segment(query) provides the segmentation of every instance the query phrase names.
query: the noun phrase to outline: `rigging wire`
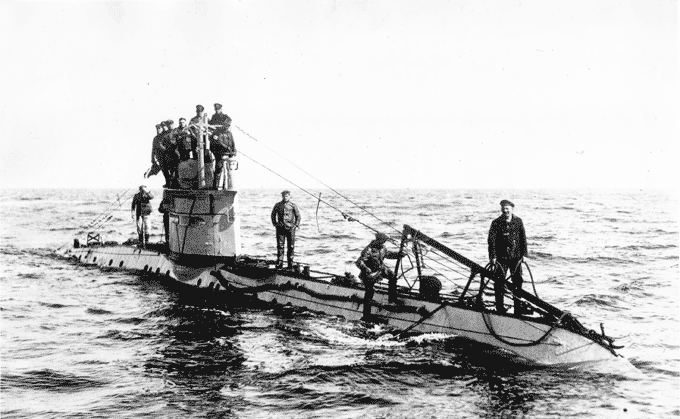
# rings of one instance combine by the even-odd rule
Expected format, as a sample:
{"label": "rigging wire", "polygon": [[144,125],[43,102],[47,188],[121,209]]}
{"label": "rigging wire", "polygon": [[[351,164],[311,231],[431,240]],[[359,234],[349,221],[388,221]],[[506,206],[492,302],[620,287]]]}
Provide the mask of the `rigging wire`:
{"label": "rigging wire", "polygon": [[[381,223],[391,228],[400,234],[401,232],[389,223],[380,218],[335,189],[303,169],[299,166],[257,139],[237,125],[232,125],[252,140],[261,144],[266,148],[313,179],[321,184],[356,207],[360,209],[377,220]],[[276,174],[274,171],[257,162],[246,155],[248,158],[266,168]],[[332,206],[325,201],[323,202],[342,213],[347,218],[343,212]],[[303,189],[286,179],[286,180],[300,189],[303,190]],[[370,229],[377,232],[378,231],[372,228]],[[244,155],[241,151],[239,153]],[[309,194],[306,190],[305,192]],[[360,223],[364,225],[366,224]]]}
{"label": "rigging wire", "polygon": [[[117,203],[118,208],[122,208],[123,204],[128,202],[132,195],[129,193],[135,186],[131,186],[120,195],[116,194],[117,195],[116,199],[110,202],[108,206],[91,221],[75,234],[76,236],[82,234],[88,230],[99,229],[112,219],[113,215],[114,207]],[[59,250],[68,244],[68,242],[58,247],[55,251]]]}
{"label": "rigging wire", "polygon": [[374,228],[354,218],[350,217],[341,210],[327,201],[309,191],[287,178],[254,159],[241,151],[239,151],[239,154],[247,158],[289,183],[293,185],[305,193],[309,195],[320,202],[322,202],[333,209],[341,213],[344,217],[350,221],[355,221],[367,228],[377,233],[379,231]]}

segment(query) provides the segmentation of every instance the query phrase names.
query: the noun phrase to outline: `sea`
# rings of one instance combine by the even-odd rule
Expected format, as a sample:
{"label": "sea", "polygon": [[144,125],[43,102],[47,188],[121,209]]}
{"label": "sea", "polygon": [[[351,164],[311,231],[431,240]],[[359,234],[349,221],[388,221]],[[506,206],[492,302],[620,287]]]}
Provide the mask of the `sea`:
{"label": "sea", "polygon": [[[95,233],[104,241],[122,242],[136,235],[129,202],[137,187],[129,189],[5,189],[0,191],[0,417],[5,418],[644,418],[680,417],[680,294],[678,194],[663,190],[366,190],[292,189],[292,200],[299,206],[303,218],[296,245],[297,261],[322,272],[359,274],[354,262],[377,229],[398,238],[402,225],[409,224],[482,265],[488,261],[486,240],[491,221],[500,215],[500,199],[510,199],[527,230],[531,276],[538,296],[573,315],[588,327],[616,338],[621,357],[605,362],[558,369],[521,364],[453,335],[429,334],[400,339],[384,327],[301,310],[283,312],[272,307],[208,298],[178,288],[157,277],[79,265],[55,255],[55,250]],[[280,198],[278,190],[254,189],[239,191],[242,253],[274,259],[276,250],[269,211]],[[162,240],[162,222],[158,211],[151,216],[151,241]],[[152,190],[156,209],[163,191]]]}

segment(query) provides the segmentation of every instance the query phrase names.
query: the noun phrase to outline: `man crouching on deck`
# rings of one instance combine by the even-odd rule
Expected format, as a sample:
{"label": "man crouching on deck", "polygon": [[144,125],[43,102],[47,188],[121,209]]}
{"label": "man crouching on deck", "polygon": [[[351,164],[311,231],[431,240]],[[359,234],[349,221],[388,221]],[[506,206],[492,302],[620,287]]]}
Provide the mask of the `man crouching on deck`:
{"label": "man crouching on deck", "polygon": [[[359,277],[363,282],[365,287],[363,316],[365,320],[370,320],[371,314],[371,304],[374,294],[374,284],[381,281],[382,278],[388,278],[390,291],[396,292],[396,277],[392,270],[384,264],[384,258],[395,259],[400,258],[400,253],[389,251],[384,246],[389,238],[386,234],[379,232],[375,236],[376,238],[362,251],[360,256],[356,262],[356,266],[361,270]],[[390,301],[394,300],[393,292],[390,292]]]}
{"label": "man crouching on deck", "polygon": [[[513,214],[514,204],[506,199],[500,202],[502,215],[494,220],[491,225],[488,237],[488,246],[489,258],[493,269],[500,265],[504,279],[500,281],[494,281],[494,289],[497,312],[505,314],[504,295],[506,272],[510,271],[512,282],[516,289],[521,289],[523,281],[521,265],[527,255],[527,244],[525,231],[522,220]],[[514,298],[514,314],[521,314],[520,300]]]}

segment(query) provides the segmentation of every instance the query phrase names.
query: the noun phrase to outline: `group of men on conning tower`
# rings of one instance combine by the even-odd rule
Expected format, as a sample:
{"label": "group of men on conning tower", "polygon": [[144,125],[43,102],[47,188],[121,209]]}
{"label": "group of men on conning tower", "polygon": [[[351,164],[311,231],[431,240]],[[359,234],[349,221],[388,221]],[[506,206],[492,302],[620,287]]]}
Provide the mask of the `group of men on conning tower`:
{"label": "group of men on conning tower", "polygon": [[204,141],[203,148],[204,162],[210,173],[214,173],[212,187],[217,190],[224,170],[224,160],[237,154],[233,136],[230,128],[232,119],[223,112],[221,103],[214,103],[215,112],[206,124],[202,123],[204,116],[204,107],[200,104],[196,106],[196,115],[187,123],[186,118],[182,117],[179,120],[179,126],[175,128],[173,120],[165,120],[156,125],[157,134],[153,140],[151,157],[152,171],[156,168],[155,174],[160,170],[165,176],[165,188],[173,188],[188,187],[180,182],[180,172],[184,162],[192,162],[197,160],[199,156],[199,136],[207,134],[208,141]]}

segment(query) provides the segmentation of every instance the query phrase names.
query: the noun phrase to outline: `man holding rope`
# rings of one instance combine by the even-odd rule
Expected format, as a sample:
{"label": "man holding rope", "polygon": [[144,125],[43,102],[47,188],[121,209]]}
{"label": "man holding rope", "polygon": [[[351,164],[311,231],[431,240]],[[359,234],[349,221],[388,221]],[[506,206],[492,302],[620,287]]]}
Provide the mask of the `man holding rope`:
{"label": "man holding rope", "polygon": [[[385,244],[389,239],[388,235],[381,232],[377,232],[374,239],[363,251],[355,263],[361,272],[359,276],[365,287],[363,315],[366,321],[371,321],[371,304],[375,291],[374,286],[384,278],[388,279],[388,288],[396,290],[396,284],[397,278],[393,271],[384,263],[384,259],[396,259],[404,255],[396,251],[390,251],[386,249]],[[391,294],[390,300],[394,299]]]}
{"label": "man holding rope", "polygon": [[[504,296],[506,273],[509,269],[514,289],[521,289],[523,282],[521,265],[528,253],[525,230],[521,219],[513,214],[514,205],[511,201],[503,199],[500,203],[502,215],[497,218],[492,222],[488,236],[488,249],[490,262],[493,270],[500,266],[503,276],[503,281],[494,280],[494,289],[497,313],[505,313]],[[515,297],[514,302],[514,314],[521,314],[520,301]]]}

